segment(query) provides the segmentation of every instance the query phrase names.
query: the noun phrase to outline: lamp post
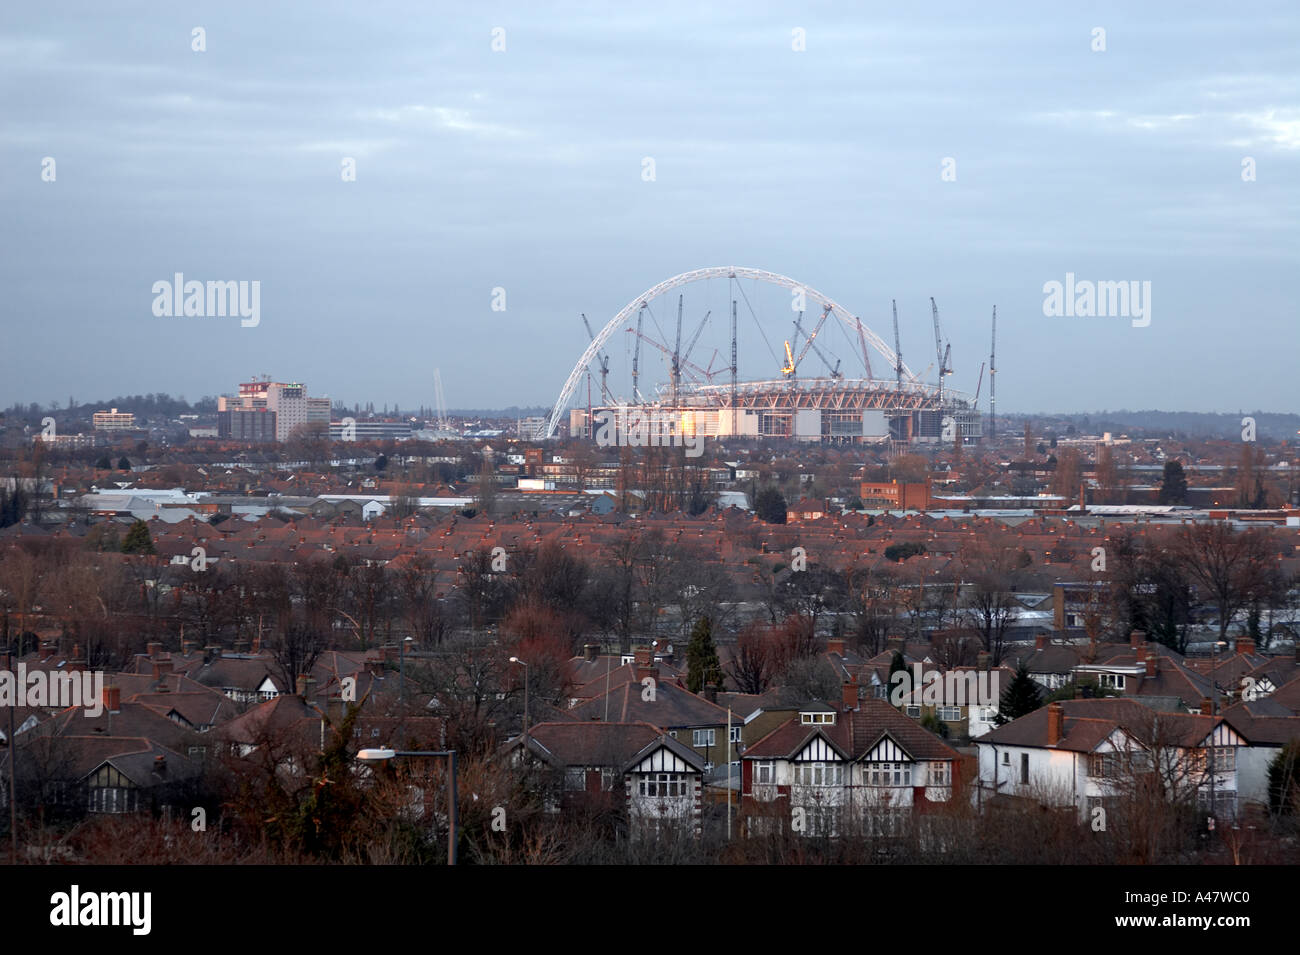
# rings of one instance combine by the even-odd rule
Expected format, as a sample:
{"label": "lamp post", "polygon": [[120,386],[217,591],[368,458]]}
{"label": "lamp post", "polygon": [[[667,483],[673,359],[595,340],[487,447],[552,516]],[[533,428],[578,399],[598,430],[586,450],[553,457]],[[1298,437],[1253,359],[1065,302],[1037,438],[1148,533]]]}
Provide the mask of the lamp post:
{"label": "lamp post", "polygon": [[406,644],[414,641],[412,637],[408,636],[399,642],[399,703],[404,702],[404,688],[405,684],[404,675],[404,657]]}
{"label": "lamp post", "polygon": [[1216,797],[1216,777],[1214,736],[1215,732],[1214,724],[1217,720],[1218,687],[1217,680],[1217,672],[1220,646],[1226,646],[1226,641],[1216,640],[1213,647],[1213,665],[1211,673],[1212,709],[1212,720],[1208,758],[1208,767],[1210,775],[1210,823],[1212,832],[1217,813]]}
{"label": "lamp post", "polygon": [[398,757],[407,758],[439,757],[448,759],[449,771],[447,790],[447,805],[449,828],[448,865],[457,865],[458,819],[457,786],[457,755],[455,750],[441,751],[397,751],[390,748],[362,749],[357,754],[357,760],[369,764],[384,763]]}
{"label": "lamp post", "polygon": [[524,667],[525,673],[523,731],[525,749],[527,748],[528,738],[529,704],[529,665],[516,656],[509,657],[510,662]]}

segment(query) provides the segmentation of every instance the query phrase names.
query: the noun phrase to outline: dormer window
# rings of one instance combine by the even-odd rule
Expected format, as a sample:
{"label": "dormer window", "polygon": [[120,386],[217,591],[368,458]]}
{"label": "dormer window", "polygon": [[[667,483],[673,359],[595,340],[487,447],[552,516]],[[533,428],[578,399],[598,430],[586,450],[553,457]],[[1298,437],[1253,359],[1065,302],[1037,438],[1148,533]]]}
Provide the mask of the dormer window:
{"label": "dormer window", "polygon": [[824,712],[800,712],[800,719],[802,725],[811,725],[834,724],[836,714],[832,711]]}

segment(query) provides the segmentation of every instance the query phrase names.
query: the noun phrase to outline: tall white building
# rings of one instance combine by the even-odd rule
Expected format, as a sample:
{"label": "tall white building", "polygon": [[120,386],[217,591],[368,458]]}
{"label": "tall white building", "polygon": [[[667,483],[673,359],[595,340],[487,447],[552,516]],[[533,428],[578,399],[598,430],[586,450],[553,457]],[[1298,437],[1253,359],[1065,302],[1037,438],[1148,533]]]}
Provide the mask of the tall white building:
{"label": "tall white building", "polygon": [[297,427],[308,424],[319,424],[328,431],[330,420],[330,399],[326,397],[308,397],[305,384],[298,382],[272,382],[268,378],[240,384],[238,396],[221,396],[218,401],[219,421],[226,412],[267,412],[275,414],[275,441],[286,442]]}

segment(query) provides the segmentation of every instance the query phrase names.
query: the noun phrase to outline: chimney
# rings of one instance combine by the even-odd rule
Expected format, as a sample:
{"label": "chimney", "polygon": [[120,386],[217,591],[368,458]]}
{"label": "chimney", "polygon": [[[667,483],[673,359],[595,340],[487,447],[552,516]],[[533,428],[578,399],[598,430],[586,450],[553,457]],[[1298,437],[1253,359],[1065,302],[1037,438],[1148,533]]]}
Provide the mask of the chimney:
{"label": "chimney", "polygon": [[1159,658],[1157,654],[1148,650],[1145,659],[1145,677],[1152,678],[1156,676],[1158,669],[1158,664]]}
{"label": "chimney", "polygon": [[851,712],[859,708],[859,702],[858,685],[855,680],[851,680],[842,684],[842,705],[844,712]]}
{"label": "chimney", "polygon": [[1236,641],[1236,652],[1243,654],[1254,655],[1256,651],[1256,644],[1253,637],[1238,637]]}
{"label": "chimney", "polygon": [[1213,711],[1214,707],[1211,699],[1207,697],[1202,699],[1200,706],[1200,711],[1201,715],[1213,715]]}
{"label": "chimney", "polygon": [[703,688],[703,693],[706,700],[716,704],[717,698],[717,686],[713,684],[706,684]]}
{"label": "chimney", "polygon": [[187,639],[181,642],[181,647],[182,655],[188,656],[194,653],[198,647],[197,641]]}
{"label": "chimney", "polygon": [[981,671],[989,670],[991,665],[991,654],[986,651],[980,651],[977,655],[977,669]]}
{"label": "chimney", "polygon": [[1136,650],[1146,643],[1146,632],[1139,630],[1133,630],[1130,635],[1130,645],[1132,649]]}
{"label": "chimney", "polygon": [[301,674],[297,677],[296,684],[296,691],[298,696],[305,702],[310,702],[313,694],[314,696],[314,685],[316,681],[308,674]]}
{"label": "chimney", "polygon": [[117,686],[104,685],[102,695],[104,707],[109,713],[116,713],[120,712],[121,698],[121,688]]}
{"label": "chimney", "polygon": [[[659,679],[659,672],[658,667],[650,663],[643,664],[638,662],[635,668],[635,679],[639,683],[647,678],[653,679],[657,683]],[[707,691],[707,684],[705,688]]]}
{"label": "chimney", "polygon": [[1045,649],[1047,637],[1046,633],[1040,632],[1035,635],[1035,650],[1041,650]]}
{"label": "chimney", "polygon": [[1147,658],[1147,648],[1144,643],[1133,648],[1136,656],[1136,661],[1139,665],[1143,665]]}
{"label": "chimney", "polygon": [[898,635],[889,635],[886,642],[887,648],[889,651],[903,652],[905,643],[904,638]]}
{"label": "chimney", "polygon": [[1047,745],[1054,746],[1060,742],[1064,734],[1063,706],[1058,701],[1048,705],[1047,722]]}
{"label": "chimney", "polygon": [[146,646],[148,656],[152,659],[157,659],[160,655],[162,651],[162,644],[159,642],[149,642]]}
{"label": "chimney", "polygon": [[49,659],[54,654],[54,648],[49,644],[45,642],[41,642],[39,649],[39,660],[43,662]]}
{"label": "chimney", "polygon": [[845,652],[845,641],[841,638],[832,638],[827,640],[827,648],[828,652],[843,656]]}
{"label": "chimney", "polygon": [[162,680],[163,677],[171,672],[172,668],[172,664],[170,660],[155,660],[152,664],[152,677],[155,682]]}
{"label": "chimney", "polygon": [[633,652],[635,665],[639,668],[648,666],[652,663],[653,655],[651,648],[647,647],[636,647]]}
{"label": "chimney", "polygon": [[397,663],[402,652],[398,646],[390,646],[386,645],[381,648],[381,658],[386,663]]}
{"label": "chimney", "polygon": [[598,656],[599,646],[595,644],[588,643],[583,645],[583,656],[585,661],[590,662],[595,662]]}

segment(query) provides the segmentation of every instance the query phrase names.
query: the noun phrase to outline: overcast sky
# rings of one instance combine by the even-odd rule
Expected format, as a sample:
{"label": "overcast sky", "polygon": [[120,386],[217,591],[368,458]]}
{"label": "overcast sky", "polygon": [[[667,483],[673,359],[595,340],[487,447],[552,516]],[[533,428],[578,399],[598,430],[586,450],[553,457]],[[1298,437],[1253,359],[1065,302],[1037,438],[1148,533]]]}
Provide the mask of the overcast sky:
{"label": "overcast sky", "polygon": [[[899,300],[905,358],[933,355],[928,296],[937,298],[954,351],[954,386],[971,390],[988,349],[990,307],[999,307],[999,410],[1296,410],[1300,356],[1300,16],[1294,3],[954,4],[611,4],[607,5],[311,3],[9,3],[0,8],[0,316],[0,405],[160,391],[196,399],[263,372],[348,402],[432,404],[432,369],[440,367],[451,407],[550,406],[587,340],[578,313],[601,325],[658,281],[701,266],[742,265],[788,275],[837,300],[890,340],[889,300]],[[180,272],[188,279],[260,281],[261,319],[156,317],[152,284]],[[1078,280],[1151,282],[1150,325],[1120,317],[1046,317],[1043,285],[1069,273]],[[356,181],[343,181],[343,157],[355,159]],[[506,289],[506,310],[491,309],[495,287]]]}

